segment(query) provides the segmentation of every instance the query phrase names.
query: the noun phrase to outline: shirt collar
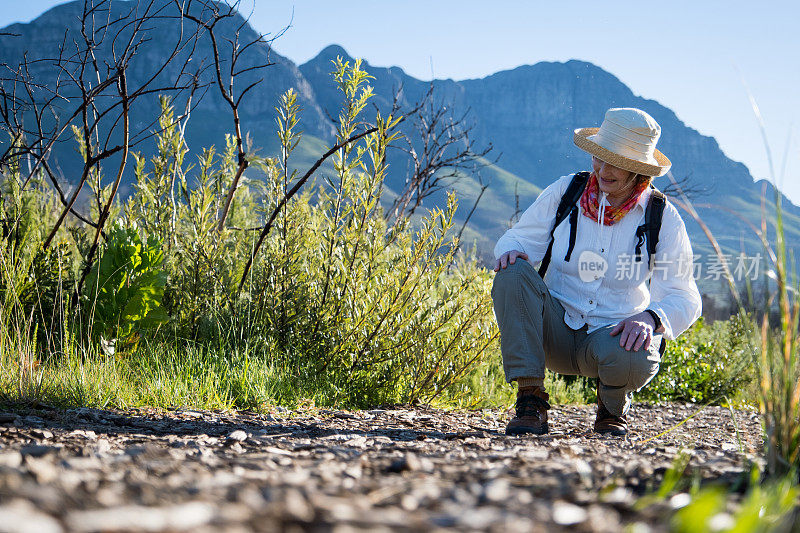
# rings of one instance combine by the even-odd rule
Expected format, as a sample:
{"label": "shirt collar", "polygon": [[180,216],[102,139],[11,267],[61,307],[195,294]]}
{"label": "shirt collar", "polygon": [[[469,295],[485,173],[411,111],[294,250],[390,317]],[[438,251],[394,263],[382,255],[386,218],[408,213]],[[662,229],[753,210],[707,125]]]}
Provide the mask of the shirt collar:
{"label": "shirt collar", "polygon": [[652,189],[649,185],[642,193],[637,201],[637,205],[640,206],[643,211],[645,210],[648,202],[652,193]]}

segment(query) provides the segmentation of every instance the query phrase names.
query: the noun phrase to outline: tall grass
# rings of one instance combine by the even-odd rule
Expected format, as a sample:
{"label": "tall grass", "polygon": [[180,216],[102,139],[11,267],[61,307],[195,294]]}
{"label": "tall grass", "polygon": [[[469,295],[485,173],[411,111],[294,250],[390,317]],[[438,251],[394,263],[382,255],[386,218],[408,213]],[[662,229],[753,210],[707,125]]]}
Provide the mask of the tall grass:
{"label": "tall grass", "polygon": [[[769,264],[764,276],[764,286],[771,292],[763,305],[759,327],[759,346],[753,352],[758,384],[757,391],[766,437],[765,451],[769,473],[776,476],[800,472],[800,362],[798,358],[800,347],[800,332],[797,327],[800,316],[800,286],[794,271],[794,263],[787,252],[780,190],[776,186],[774,204],[767,203],[766,192],[762,193],[762,215],[760,228],[751,226],[761,242]],[[677,201],[703,228],[722,263],[726,264],[717,241],[692,206],[688,198],[681,191],[682,199]],[[763,137],[771,175],[775,177],[772,155],[766,134],[766,129],[755,99],[748,91],[752,108]],[[742,315],[746,315],[744,301],[739,294],[732,275],[725,266],[725,276]],[[769,240],[769,207],[774,209],[774,241]],[[777,324],[770,319],[777,314]],[[751,289],[748,281],[747,292],[751,296]],[[674,185],[680,188],[670,174]],[[777,313],[772,312],[777,306]]]}
{"label": "tall grass", "polygon": [[765,311],[761,326],[761,347],[758,367],[762,409],[764,414],[767,439],[767,460],[770,471],[774,473],[800,472],[800,366],[798,362],[798,351],[800,347],[800,336],[798,332],[798,311],[800,307],[797,282],[789,276],[782,218],[780,193],[776,193],[776,244],[769,252],[773,267],[770,273],[775,279],[777,304],[779,312],[779,324],[775,326],[769,323],[769,313]]}
{"label": "tall grass", "polygon": [[[798,351],[800,347],[800,337],[798,330],[798,319],[800,307],[799,286],[787,253],[780,190],[775,186],[775,243],[771,246],[768,236],[766,200],[762,198],[762,221],[759,235],[771,264],[769,275],[775,282],[775,291],[767,304],[761,324],[761,343],[760,358],[758,362],[761,403],[767,439],[767,463],[770,472],[774,474],[799,473],[800,469],[800,365],[798,361]],[[773,179],[777,178],[763,120],[755,99],[749,94],[752,108],[760,127]],[[775,325],[769,323],[769,305],[777,299],[779,323]]]}

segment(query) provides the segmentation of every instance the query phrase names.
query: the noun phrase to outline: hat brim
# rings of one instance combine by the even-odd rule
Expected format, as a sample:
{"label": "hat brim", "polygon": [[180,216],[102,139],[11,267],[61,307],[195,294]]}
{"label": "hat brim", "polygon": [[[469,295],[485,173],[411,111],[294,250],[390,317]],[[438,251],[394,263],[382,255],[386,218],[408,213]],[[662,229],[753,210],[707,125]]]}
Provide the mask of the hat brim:
{"label": "hat brim", "polygon": [[670,160],[662,153],[657,149],[654,150],[654,155],[657,165],[650,164],[625,157],[609,150],[592,141],[588,137],[597,133],[600,128],[596,127],[582,128],[575,130],[573,140],[576,146],[582,150],[616,167],[638,174],[655,177],[664,175],[668,172],[671,166]]}

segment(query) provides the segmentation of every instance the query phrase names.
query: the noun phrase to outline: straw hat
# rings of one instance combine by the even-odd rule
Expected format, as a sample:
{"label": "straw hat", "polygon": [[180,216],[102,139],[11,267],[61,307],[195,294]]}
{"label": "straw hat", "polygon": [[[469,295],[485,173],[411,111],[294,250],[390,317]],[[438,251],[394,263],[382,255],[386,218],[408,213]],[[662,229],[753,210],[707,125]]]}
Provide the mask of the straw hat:
{"label": "straw hat", "polygon": [[670,160],[655,148],[661,132],[660,126],[648,113],[635,108],[612,108],[607,111],[603,122],[600,128],[582,128],[574,130],[574,142],[579,148],[605,162],[622,169],[648,176],[660,176],[666,173],[671,166]]}

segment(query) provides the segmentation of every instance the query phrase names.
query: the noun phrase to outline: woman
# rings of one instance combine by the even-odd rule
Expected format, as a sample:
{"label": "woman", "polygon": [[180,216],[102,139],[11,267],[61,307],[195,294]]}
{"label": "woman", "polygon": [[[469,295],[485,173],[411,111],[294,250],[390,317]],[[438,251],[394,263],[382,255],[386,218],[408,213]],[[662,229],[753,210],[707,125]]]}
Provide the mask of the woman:
{"label": "woman", "polygon": [[[582,189],[578,188],[579,200],[568,205],[575,215],[553,227],[559,204],[574,176],[564,176],[546,188],[520,218],[519,222],[502,236],[495,247],[496,275],[491,295],[501,334],[501,352],[507,381],[517,381],[516,417],[509,422],[506,434],[547,433],[548,398],[543,381],[546,367],[555,372],[598,378],[598,407],[594,430],[601,434],[626,435],[631,394],[646,385],[659,370],[661,338],[674,339],[690,326],[701,314],[701,299],[692,275],[692,248],[682,219],[672,203],[665,202],[659,228],[647,235],[656,237],[655,257],[641,260],[645,213],[651,200],[664,196],[649,185],[654,177],[665,174],[672,163],[655,147],[661,131],[653,117],[635,108],[609,109],[600,128],[575,129],[574,143],[592,156],[592,171]],[[544,261],[544,280],[532,266]]]}

